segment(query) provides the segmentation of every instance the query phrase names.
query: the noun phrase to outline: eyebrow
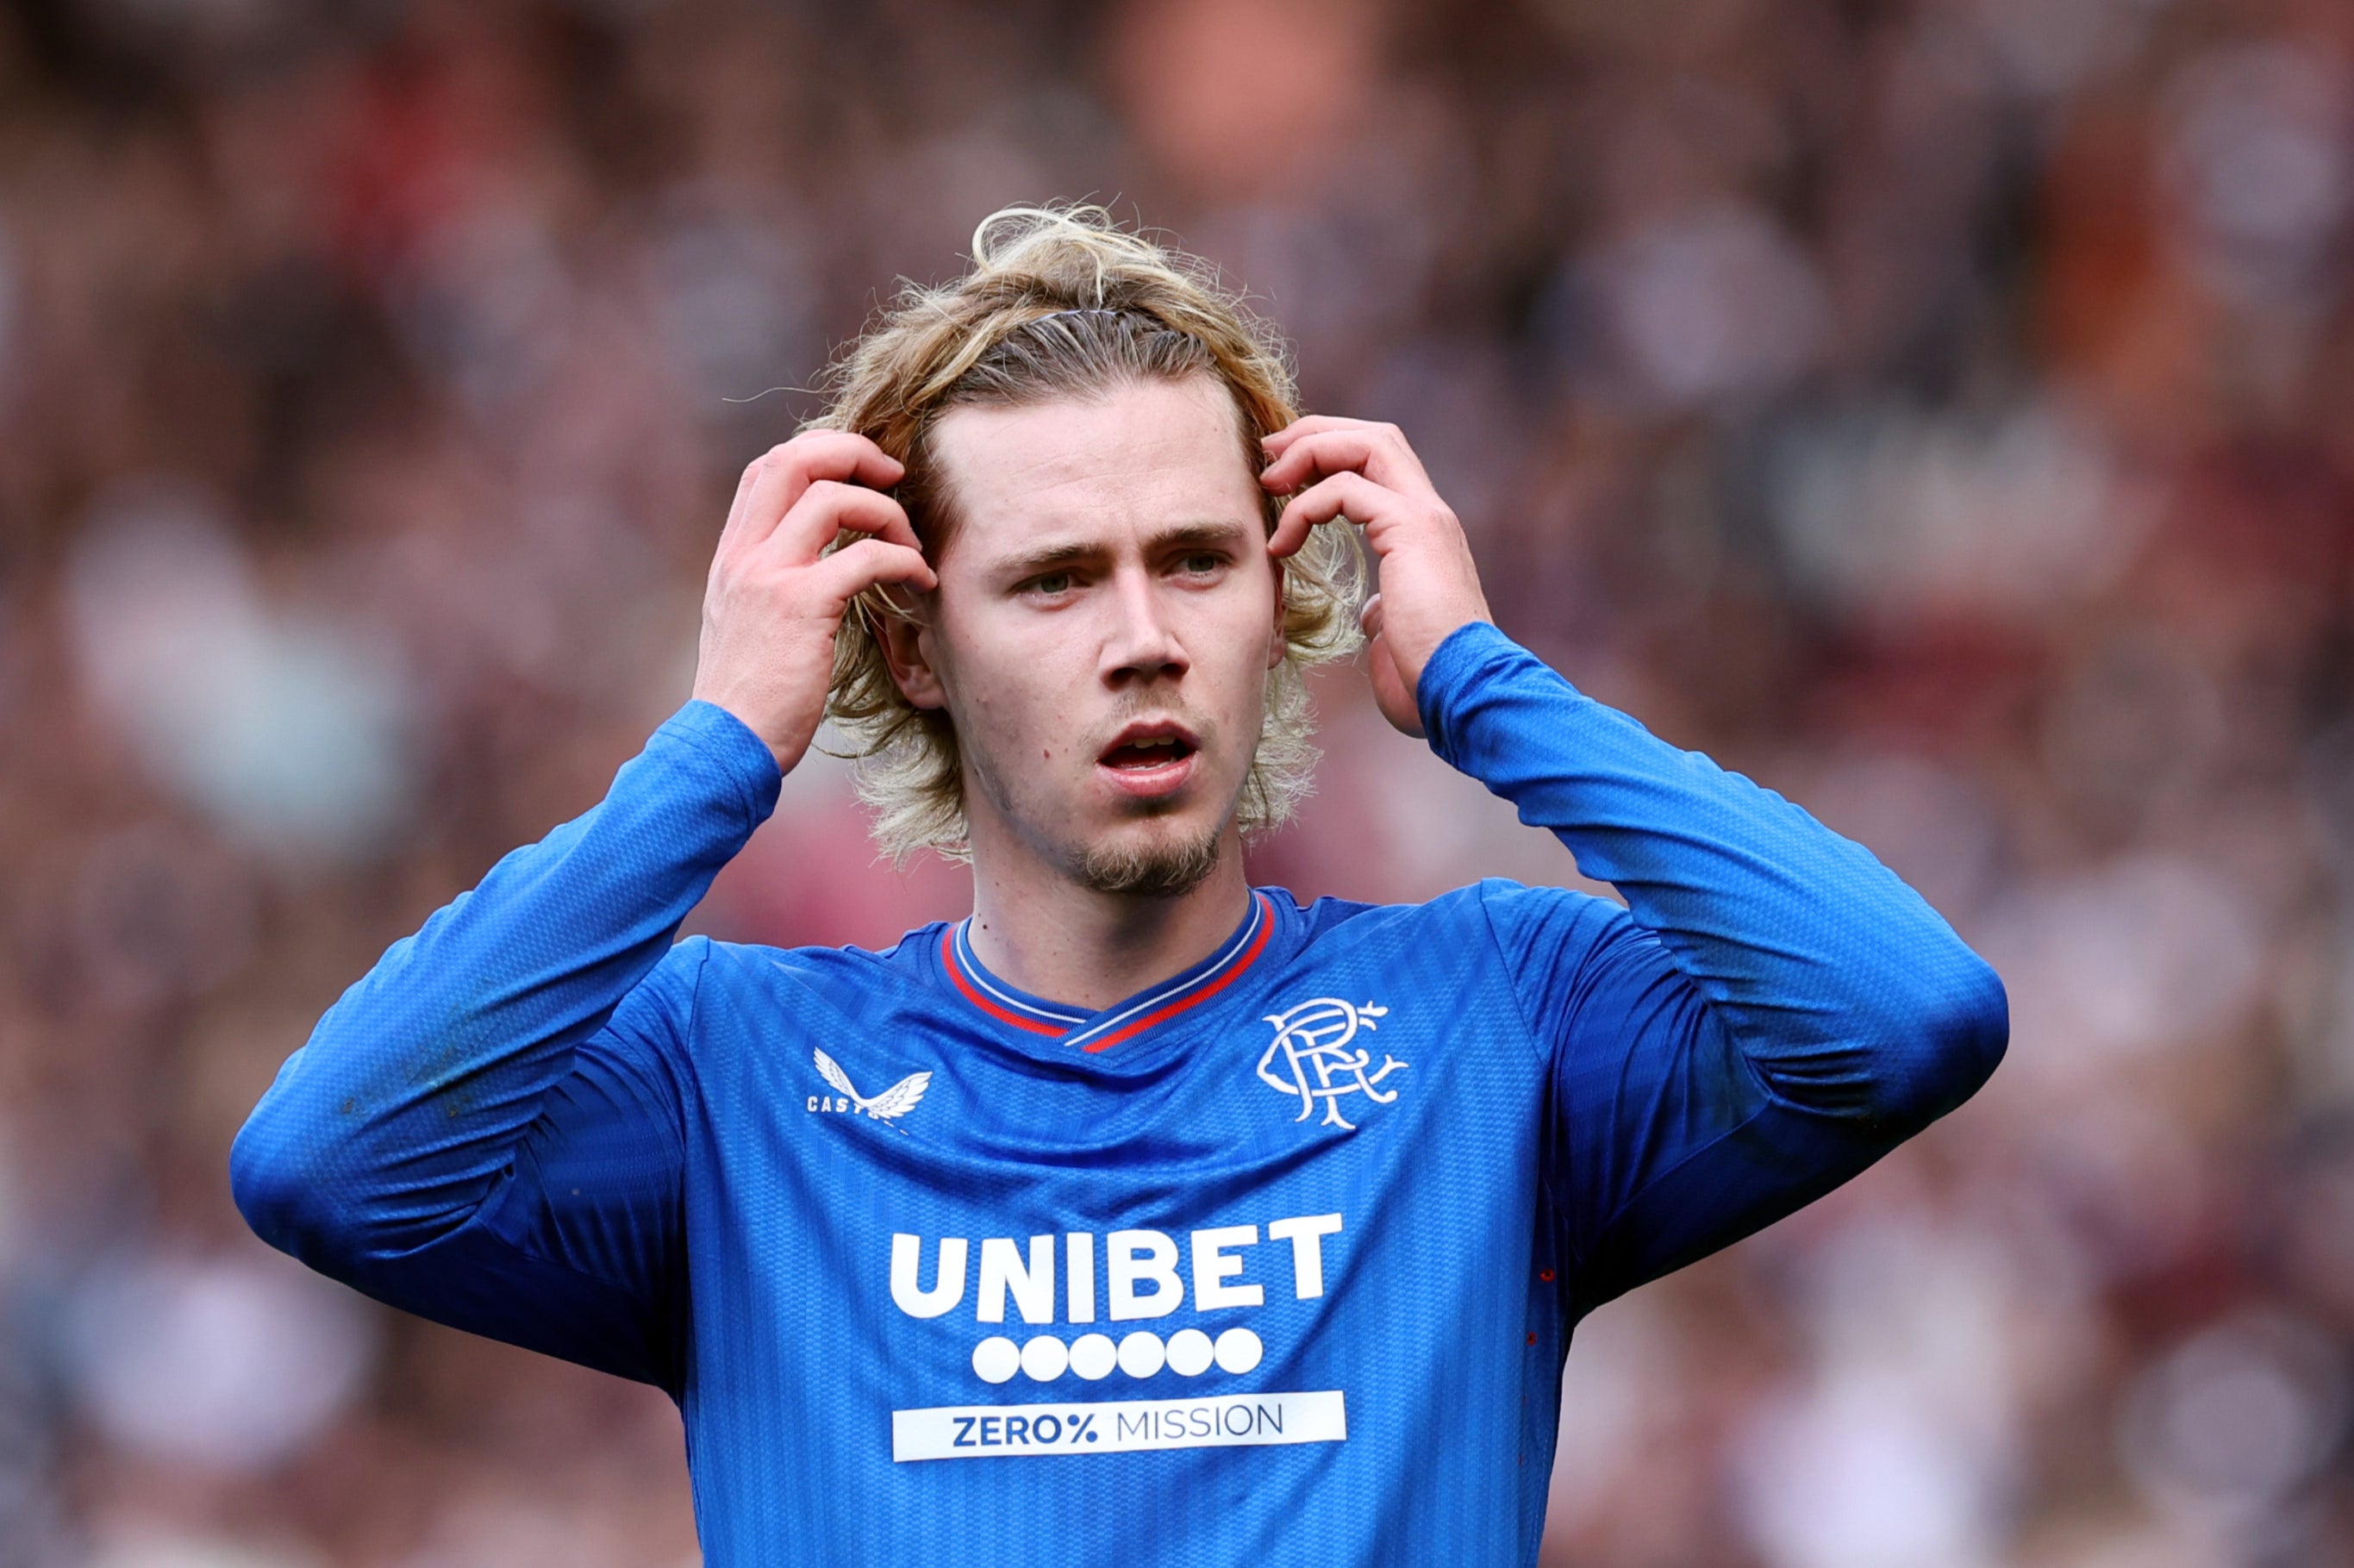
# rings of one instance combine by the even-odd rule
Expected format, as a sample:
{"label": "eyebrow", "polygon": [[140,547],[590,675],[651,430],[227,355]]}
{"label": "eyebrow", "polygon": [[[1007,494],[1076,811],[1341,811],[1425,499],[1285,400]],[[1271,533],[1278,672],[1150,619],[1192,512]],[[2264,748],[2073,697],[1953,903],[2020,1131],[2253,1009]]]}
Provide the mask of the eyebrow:
{"label": "eyebrow", "polygon": [[[1203,522],[1177,524],[1156,531],[1143,542],[1144,553],[1150,555],[1190,546],[1234,546],[1251,532],[1249,525],[1236,522],[1217,523]],[[1016,577],[1024,577],[1101,556],[1106,552],[1099,543],[1076,541],[1061,544],[1049,544],[1009,557],[996,565],[995,571]]]}

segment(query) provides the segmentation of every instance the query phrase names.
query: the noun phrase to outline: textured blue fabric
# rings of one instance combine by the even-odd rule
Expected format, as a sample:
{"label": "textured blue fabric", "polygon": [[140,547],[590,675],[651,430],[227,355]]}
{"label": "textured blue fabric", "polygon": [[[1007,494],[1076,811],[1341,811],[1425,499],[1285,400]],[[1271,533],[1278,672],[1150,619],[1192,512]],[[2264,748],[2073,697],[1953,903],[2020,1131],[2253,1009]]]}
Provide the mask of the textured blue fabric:
{"label": "textured blue fabric", "polygon": [[928,926],[884,953],[673,940],[678,923],[775,803],[779,777],[766,747],[723,710],[692,702],[661,727],[594,810],[506,858],[350,989],[284,1067],[235,1145],[233,1187],[257,1232],[316,1267],[411,1312],[664,1386],[681,1402],[705,1557],[711,1564],[1533,1563],[1571,1326],[1590,1307],[1755,1230],[1848,1178],[1975,1090],[2001,1055],[2008,1021],[1999,981],[1900,880],[1794,806],[1591,701],[1490,626],[1467,626],[1437,651],[1418,694],[1434,746],[1622,890],[1630,906],[1492,880],[1419,906],[1306,905],[1268,888],[1234,941],[1133,1021],[1020,994]]}

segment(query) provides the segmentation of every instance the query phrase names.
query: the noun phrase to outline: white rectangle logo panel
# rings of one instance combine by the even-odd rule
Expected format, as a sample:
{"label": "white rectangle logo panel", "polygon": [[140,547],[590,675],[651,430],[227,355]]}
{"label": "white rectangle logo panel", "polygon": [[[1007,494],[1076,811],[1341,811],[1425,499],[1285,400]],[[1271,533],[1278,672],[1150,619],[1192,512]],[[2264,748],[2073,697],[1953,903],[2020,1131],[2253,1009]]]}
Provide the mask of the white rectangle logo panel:
{"label": "white rectangle logo panel", "polygon": [[1087,1404],[958,1406],[894,1411],[893,1456],[896,1462],[990,1457],[1023,1457],[1344,1441],[1347,1435],[1341,1390]]}

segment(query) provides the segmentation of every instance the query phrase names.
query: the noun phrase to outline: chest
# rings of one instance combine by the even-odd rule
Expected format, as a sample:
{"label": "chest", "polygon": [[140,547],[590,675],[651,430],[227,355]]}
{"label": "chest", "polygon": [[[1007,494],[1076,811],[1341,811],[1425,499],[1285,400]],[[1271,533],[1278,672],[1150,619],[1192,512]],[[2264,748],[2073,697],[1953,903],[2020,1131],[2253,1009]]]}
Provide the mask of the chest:
{"label": "chest", "polygon": [[1109,1072],[996,1050],[953,1012],[898,1014],[876,1028],[815,1028],[742,1057],[746,1068],[712,1118],[689,1208],[735,1290],[787,1303],[822,1295],[844,1319],[889,1326],[909,1342],[938,1339],[940,1358],[982,1372],[1008,1371],[1018,1352],[1050,1365],[1057,1351],[1020,1349],[1050,1335],[1067,1366],[1088,1367],[1134,1340],[1133,1361],[1153,1359],[1140,1333],[1184,1363],[1220,1354],[1238,1368],[1272,1333],[1297,1332],[1359,1279],[1428,1287],[1451,1255],[1526,1230],[1533,1192],[1538,1085],[1526,1043],[1454,998],[1418,996],[1363,971],[1295,995],[1277,986]]}

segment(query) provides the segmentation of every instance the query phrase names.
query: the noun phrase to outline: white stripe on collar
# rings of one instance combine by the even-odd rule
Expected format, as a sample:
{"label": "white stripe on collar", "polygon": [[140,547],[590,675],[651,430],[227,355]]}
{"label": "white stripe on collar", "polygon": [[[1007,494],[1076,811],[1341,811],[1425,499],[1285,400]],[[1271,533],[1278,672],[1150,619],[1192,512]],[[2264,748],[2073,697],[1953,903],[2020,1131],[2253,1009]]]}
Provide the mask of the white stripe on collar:
{"label": "white stripe on collar", "polygon": [[1143,1013],[1167,1004],[1220,977],[1247,949],[1267,916],[1263,899],[1254,891],[1251,895],[1250,916],[1209,967],[1189,979],[1170,983],[1133,1001],[1119,1013],[1101,1019],[1081,1032],[1067,1036],[1064,1044],[1083,1044],[1089,1039],[1115,1029]]}

